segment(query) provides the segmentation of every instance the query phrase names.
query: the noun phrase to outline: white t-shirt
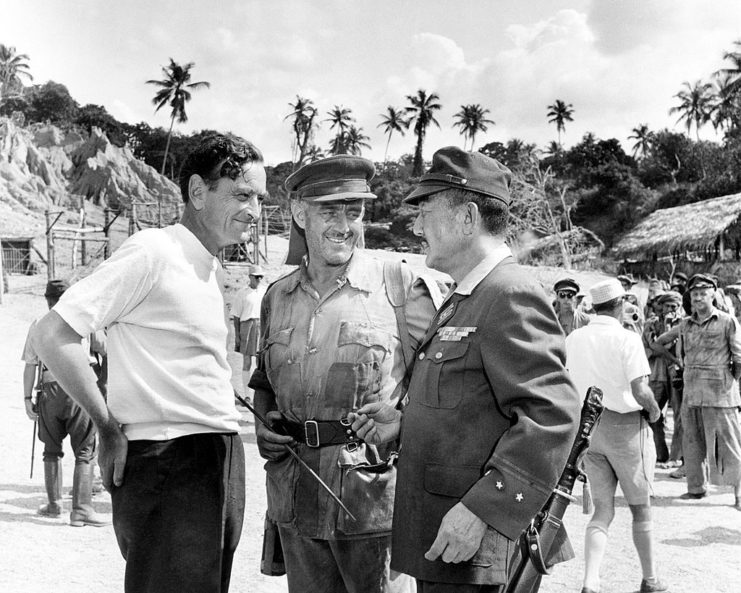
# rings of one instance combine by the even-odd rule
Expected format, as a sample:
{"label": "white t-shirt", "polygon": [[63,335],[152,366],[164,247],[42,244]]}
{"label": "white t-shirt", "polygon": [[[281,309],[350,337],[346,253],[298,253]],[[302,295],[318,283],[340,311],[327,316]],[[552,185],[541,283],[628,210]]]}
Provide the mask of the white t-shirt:
{"label": "white t-shirt", "polygon": [[266,291],[266,286],[260,284],[256,289],[246,286],[239,290],[235,296],[231,312],[232,317],[238,318],[242,321],[260,318],[260,313],[261,303]]}
{"label": "white t-shirt", "polygon": [[83,336],[103,327],[108,327],[109,376],[108,381],[108,405],[130,440],[164,440],[197,433],[238,431],[239,415],[235,408],[230,368],[226,359],[227,331],[222,290],[222,270],[218,261],[187,228],[179,224],[161,229],[144,230],[132,236],[91,274],[68,289],[54,309],[77,333]]}
{"label": "white t-shirt", "polygon": [[603,391],[603,403],[606,408],[615,412],[624,413],[641,410],[642,406],[633,397],[630,384],[635,379],[650,375],[650,368],[640,336],[634,332],[623,328],[617,319],[603,315],[595,315],[588,325],[575,330],[566,337],[567,367],[581,397],[584,397],[590,386],[596,386]]}

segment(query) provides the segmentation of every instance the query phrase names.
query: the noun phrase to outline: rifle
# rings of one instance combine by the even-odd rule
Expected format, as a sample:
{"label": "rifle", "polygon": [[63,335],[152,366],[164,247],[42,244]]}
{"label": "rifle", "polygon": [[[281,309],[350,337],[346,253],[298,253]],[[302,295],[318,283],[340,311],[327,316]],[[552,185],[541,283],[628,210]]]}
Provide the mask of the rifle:
{"label": "rifle", "polygon": [[575,500],[571,493],[577,478],[585,483],[585,504],[588,498],[587,477],[580,466],[582,458],[588,447],[592,431],[603,410],[601,390],[594,386],[589,388],[583,404],[578,432],[560,478],[549,499],[518,540],[517,562],[512,570],[504,593],[537,593],[543,575],[550,573],[550,565],[545,564],[557,538],[565,540],[565,530],[562,524],[564,513],[570,502]]}
{"label": "rifle", "polygon": [[[42,380],[43,366],[40,360],[37,365],[36,382],[34,386],[34,389],[36,393],[35,407],[38,414],[38,407],[42,389],[41,380]],[[30,465],[30,474],[29,478],[32,479],[33,475],[35,455],[36,432],[37,426],[37,420],[34,420],[32,438],[31,464]]]}

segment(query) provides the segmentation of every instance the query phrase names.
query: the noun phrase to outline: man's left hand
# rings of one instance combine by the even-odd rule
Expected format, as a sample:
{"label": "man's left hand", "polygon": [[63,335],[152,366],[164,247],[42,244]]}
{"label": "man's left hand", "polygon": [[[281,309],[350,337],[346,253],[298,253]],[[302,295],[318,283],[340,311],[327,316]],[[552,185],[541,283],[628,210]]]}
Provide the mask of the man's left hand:
{"label": "man's left hand", "polygon": [[479,549],[487,528],[487,524],[468,509],[463,503],[459,502],[447,512],[442,521],[435,540],[430,548],[425,554],[426,560],[433,561],[439,558],[448,563],[457,563],[469,560]]}

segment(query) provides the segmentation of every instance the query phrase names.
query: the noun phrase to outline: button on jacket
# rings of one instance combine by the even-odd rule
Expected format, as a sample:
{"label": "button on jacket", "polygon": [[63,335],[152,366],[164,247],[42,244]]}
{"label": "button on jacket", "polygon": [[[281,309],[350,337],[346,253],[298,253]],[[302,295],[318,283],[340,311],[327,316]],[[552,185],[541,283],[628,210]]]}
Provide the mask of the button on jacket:
{"label": "button on jacket", "polygon": [[[504,583],[515,540],[546,501],[561,474],[576,432],[580,400],[565,368],[564,338],[552,307],[540,285],[508,257],[492,268],[468,294],[455,293],[441,307],[418,351],[409,389],[409,403],[403,416],[392,547],[392,568],[426,581],[454,583],[487,584]],[[478,552],[471,560],[457,564],[425,560],[424,555],[434,541],[444,514],[459,501],[490,526]]]}
{"label": "button on jacket", "polygon": [[[309,419],[339,420],[366,403],[380,400],[395,405],[404,394],[402,384],[405,371],[396,319],[384,283],[383,264],[358,250],[349,263],[346,274],[332,291],[320,298],[307,277],[305,265],[270,286],[263,301],[261,323],[264,333],[261,355],[250,387],[273,391],[279,409],[289,421],[303,422]],[[390,532],[394,482],[375,485],[385,491],[373,493],[374,501],[360,510],[372,514],[359,527],[345,516],[338,506],[291,457],[266,463],[269,516],[276,522],[294,524],[303,536],[324,539],[341,538]],[[338,495],[342,496],[344,471],[359,464],[377,464],[385,459],[387,452],[366,444],[353,451],[343,445],[333,445],[315,449],[300,444],[297,450],[301,456]],[[407,293],[406,316],[412,343],[416,349],[436,311],[426,286],[422,281],[413,282],[411,271],[405,267]],[[352,511],[363,501],[348,501]]]}

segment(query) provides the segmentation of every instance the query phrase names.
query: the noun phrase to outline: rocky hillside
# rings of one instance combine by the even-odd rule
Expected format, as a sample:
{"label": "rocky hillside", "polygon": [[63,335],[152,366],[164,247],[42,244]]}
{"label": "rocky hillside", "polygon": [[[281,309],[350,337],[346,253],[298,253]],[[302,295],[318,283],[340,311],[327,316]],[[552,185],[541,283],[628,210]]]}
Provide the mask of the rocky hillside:
{"label": "rocky hillside", "polygon": [[111,144],[103,133],[96,129],[86,138],[76,132],[65,132],[51,125],[39,125],[20,128],[9,118],[0,118],[0,237],[37,236],[43,233],[44,210],[64,208],[75,212],[83,202],[114,208],[129,209],[132,203],[154,205],[161,198],[163,207],[163,220],[167,222],[174,218],[177,204],[182,200],[177,185],[135,157],[128,147],[121,148]]}

